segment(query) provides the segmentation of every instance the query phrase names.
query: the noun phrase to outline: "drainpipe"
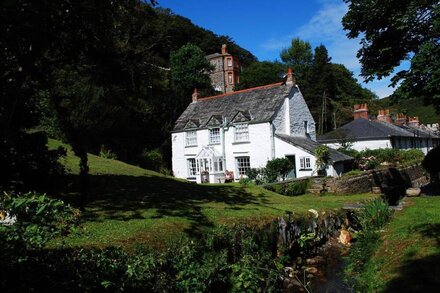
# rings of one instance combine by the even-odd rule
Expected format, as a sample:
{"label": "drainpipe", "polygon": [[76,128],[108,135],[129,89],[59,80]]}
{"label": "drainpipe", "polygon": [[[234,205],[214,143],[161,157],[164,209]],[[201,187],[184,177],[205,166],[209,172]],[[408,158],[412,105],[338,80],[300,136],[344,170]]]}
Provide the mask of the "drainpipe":
{"label": "drainpipe", "polygon": [[226,165],[225,148],[225,128],[227,125],[227,118],[225,117],[223,117],[223,121],[221,129],[222,131],[222,156],[223,166],[224,172],[226,169]]}
{"label": "drainpipe", "polygon": [[275,128],[271,121],[269,124],[270,126],[270,132],[271,138],[270,136],[271,142],[271,159],[274,159],[275,157]]}

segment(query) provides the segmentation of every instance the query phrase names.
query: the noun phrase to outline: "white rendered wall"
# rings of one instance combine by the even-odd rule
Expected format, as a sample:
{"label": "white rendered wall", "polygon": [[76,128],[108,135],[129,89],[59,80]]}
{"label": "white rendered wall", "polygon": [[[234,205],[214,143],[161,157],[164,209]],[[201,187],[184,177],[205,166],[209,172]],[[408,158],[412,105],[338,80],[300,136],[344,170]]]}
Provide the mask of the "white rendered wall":
{"label": "white rendered wall", "polygon": [[[367,140],[352,142],[352,144],[351,148],[358,151],[362,151],[368,149],[390,148],[392,148],[391,142],[390,139],[378,139],[374,140]],[[323,143],[334,149],[338,149],[342,146],[340,143]]]}
{"label": "white rendered wall", "polygon": [[[317,174],[312,174],[316,167],[316,161],[315,156],[311,154],[280,139],[276,137],[275,140],[275,152],[277,158],[282,158],[286,156],[290,156],[294,155],[295,157],[296,176],[297,178],[315,175]],[[311,165],[311,170],[303,170],[305,171],[300,170],[300,157],[309,157]]]}
{"label": "white rendered wall", "polygon": [[[239,178],[236,167],[236,157],[246,156],[250,157],[250,168],[257,168],[264,167],[268,160],[272,159],[271,125],[268,123],[248,124],[249,136],[249,141],[245,142],[235,142],[235,129],[232,125],[224,129],[224,140],[221,136],[221,144],[209,145],[209,129],[197,130],[197,146],[185,147],[185,132],[172,133],[172,168],[174,177],[188,179],[187,159],[196,157],[204,146],[208,146],[213,147],[220,156],[223,154],[223,147],[222,142],[225,141],[225,157],[226,163],[223,170],[233,171],[236,179]],[[211,183],[218,182],[219,176],[211,174]],[[200,182],[200,175],[196,175],[197,182]],[[222,130],[220,132],[222,137]]]}

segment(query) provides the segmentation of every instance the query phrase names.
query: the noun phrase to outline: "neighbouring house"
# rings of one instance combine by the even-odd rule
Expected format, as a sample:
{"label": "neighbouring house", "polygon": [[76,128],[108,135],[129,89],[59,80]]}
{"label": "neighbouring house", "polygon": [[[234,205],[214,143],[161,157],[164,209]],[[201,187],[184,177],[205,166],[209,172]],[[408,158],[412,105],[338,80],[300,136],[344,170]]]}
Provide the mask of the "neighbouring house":
{"label": "neighbouring house", "polygon": [[212,85],[215,90],[219,92],[226,93],[234,91],[235,86],[240,83],[240,75],[241,67],[238,59],[233,56],[227,52],[227,45],[223,44],[221,49],[221,53],[216,53],[208,55],[206,57],[214,68],[214,69],[210,74]]}
{"label": "neighbouring house", "polygon": [[[319,145],[316,141],[315,122],[296,83],[290,69],[284,82],[204,98],[200,98],[198,92],[194,92],[192,102],[181,115],[176,122],[172,134],[172,166],[174,176],[196,182],[205,182],[216,183],[224,181],[226,174],[236,180],[242,178],[250,168],[264,168],[268,160],[285,157],[289,159],[295,166],[288,178],[310,176],[316,172],[314,151]],[[341,174],[344,170],[344,164],[353,158],[332,150],[330,154],[332,163],[327,167],[327,174],[336,176]]]}
{"label": "neighbouring house", "polygon": [[438,125],[435,124],[426,126],[420,125],[418,117],[407,117],[400,113],[396,115],[395,119],[392,118],[388,109],[379,110],[376,119],[370,118],[367,104],[354,105],[354,120],[334,130],[319,137],[318,142],[325,144],[334,149],[345,146],[349,146],[354,149],[360,151],[367,149],[392,148],[401,149],[421,149],[425,154],[439,143]]}

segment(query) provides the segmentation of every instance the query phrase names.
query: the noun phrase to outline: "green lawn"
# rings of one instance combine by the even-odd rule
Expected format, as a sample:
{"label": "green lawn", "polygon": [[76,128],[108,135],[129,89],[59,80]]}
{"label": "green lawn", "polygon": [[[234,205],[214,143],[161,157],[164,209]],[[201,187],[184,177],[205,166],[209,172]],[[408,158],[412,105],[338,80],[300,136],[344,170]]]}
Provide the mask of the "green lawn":
{"label": "green lawn", "polygon": [[430,197],[425,197],[406,199],[409,206],[400,211],[395,213],[392,220],[386,227],[383,237],[383,241],[374,257],[367,265],[369,271],[365,274],[367,281],[377,286],[377,291],[392,292],[432,292],[437,291],[440,286],[440,196],[434,196]]}
{"label": "green lawn", "polygon": [[[292,197],[283,196],[255,186],[244,187],[237,184],[198,185],[163,175],[114,160],[110,160],[90,155],[90,183],[89,202],[82,216],[83,223],[79,233],[63,240],[70,246],[97,246],[120,245],[129,247],[137,243],[145,243],[157,247],[165,246],[169,242],[178,240],[183,235],[197,235],[207,229],[219,224],[247,223],[257,225],[264,223],[288,212],[304,212],[312,208],[320,210],[342,207],[345,203],[352,203],[375,197],[376,195],[369,194],[346,196],[320,196],[307,195]],[[78,195],[77,176],[73,174],[79,171],[75,165],[78,161],[69,150],[68,156],[63,161],[72,174],[67,178],[68,182],[61,182],[60,186],[66,186],[60,196],[73,204]],[[50,145],[53,149],[61,144],[51,139]],[[60,245],[60,240],[52,245]]]}

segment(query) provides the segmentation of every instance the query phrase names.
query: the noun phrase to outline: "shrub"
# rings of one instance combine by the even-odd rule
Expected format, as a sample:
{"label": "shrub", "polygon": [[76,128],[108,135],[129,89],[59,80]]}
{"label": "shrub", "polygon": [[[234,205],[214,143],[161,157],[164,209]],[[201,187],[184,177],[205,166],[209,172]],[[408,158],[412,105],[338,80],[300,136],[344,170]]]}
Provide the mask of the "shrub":
{"label": "shrub", "polygon": [[290,160],[286,158],[275,158],[275,159],[268,161],[265,168],[265,177],[268,183],[269,182],[275,182],[280,177],[284,180],[287,175],[293,168],[294,167]]}
{"label": "shrub", "polygon": [[101,145],[100,152],[99,151],[99,156],[102,158],[115,160],[117,159],[117,155],[112,150],[108,148],[104,145]]}
{"label": "shrub", "polygon": [[318,172],[318,173],[324,171],[326,167],[330,160],[330,156],[329,147],[325,145],[319,145],[315,150],[316,165]]}
{"label": "shrub", "polygon": [[284,192],[285,195],[300,195],[305,194],[309,186],[310,182],[309,180],[302,180],[298,181],[292,182],[288,184],[287,185]]}

